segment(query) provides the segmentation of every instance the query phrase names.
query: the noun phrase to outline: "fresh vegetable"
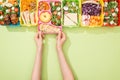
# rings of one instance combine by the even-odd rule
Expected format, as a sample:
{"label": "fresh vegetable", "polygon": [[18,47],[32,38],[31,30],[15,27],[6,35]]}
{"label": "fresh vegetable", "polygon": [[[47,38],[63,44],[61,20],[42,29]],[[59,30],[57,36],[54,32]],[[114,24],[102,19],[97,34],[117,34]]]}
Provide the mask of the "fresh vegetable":
{"label": "fresh vegetable", "polygon": [[17,12],[20,10],[17,8],[14,9],[16,13]]}
{"label": "fresh vegetable", "polygon": [[19,7],[18,0],[10,0],[3,2],[0,7],[0,15],[1,19],[0,20],[0,24],[5,24],[6,25],[13,24],[17,24],[19,21]]}
{"label": "fresh vegetable", "polygon": [[[92,26],[92,27],[101,25],[102,21],[101,23],[101,18],[102,6],[99,1],[86,1],[82,3],[82,25],[85,26]],[[105,15],[109,15],[110,14],[106,12]]]}
{"label": "fresh vegetable", "polygon": [[85,15],[89,15],[92,16],[90,15],[95,16],[99,16],[101,13],[101,5],[96,3],[83,3],[82,6],[82,14]]}
{"label": "fresh vegetable", "polygon": [[78,12],[78,8],[79,4],[78,3],[80,2],[74,1],[65,1],[63,2],[64,8],[63,6],[64,12],[73,13],[77,13]]}
{"label": "fresh vegetable", "polygon": [[108,0],[110,1],[105,1],[104,4],[104,21],[103,25],[106,26],[117,26],[118,24],[118,13],[119,11],[118,6],[118,2],[115,0]]}
{"label": "fresh vegetable", "polygon": [[105,12],[105,16],[108,16],[110,14],[107,12]]}
{"label": "fresh vegetable", "polygon": [[61,26],[61,2],[57,1],[52,2],[54,1],[50,2],[51,9],[52,15],[51,23],[54,25],[59,26]]}

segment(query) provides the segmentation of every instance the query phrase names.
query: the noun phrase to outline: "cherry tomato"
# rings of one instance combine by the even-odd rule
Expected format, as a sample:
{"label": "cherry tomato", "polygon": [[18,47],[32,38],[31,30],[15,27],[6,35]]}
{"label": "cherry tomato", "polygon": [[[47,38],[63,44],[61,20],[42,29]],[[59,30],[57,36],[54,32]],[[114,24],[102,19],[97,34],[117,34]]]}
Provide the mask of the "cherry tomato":
{"label": "cherry tomato", "polygon": [[14,9],[16,13],[17,12],[20,10],[17,8]]}
{"label": "cherry tomato", "polygon": [[111,8],[111,12],[114,12],[116,10],[112,9]]}
{"label": "cherry tomato", "polygon": [[108,12],[105,12],[105,16],[108,16]]}
{"label": "cherry tomato", "polygon": [[58,6],[59,4],[59,2],[55,2],[55,6]]}

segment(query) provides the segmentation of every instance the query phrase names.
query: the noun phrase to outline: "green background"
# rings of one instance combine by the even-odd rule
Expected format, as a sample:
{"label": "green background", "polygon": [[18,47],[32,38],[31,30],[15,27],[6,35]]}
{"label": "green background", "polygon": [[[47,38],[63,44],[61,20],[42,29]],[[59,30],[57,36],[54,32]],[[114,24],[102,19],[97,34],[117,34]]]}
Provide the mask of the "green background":
{"label": "green background", "polygon": [[[104,28],[65,28],[62,30],[66,33],[67,39],[66,43],[64,45],[64,53],[67,60],[72,69],[75,76],[76,80],[120,80],[120,28],[118,27],[112,28],[108,28],[102,27]],[[35,27],[22,27],[12,28],[8,27],[0,26],[0,80],[31,80],[31,74],[34,62],[36,52],[36,48],[34,38],[35,32],[36,34],[37,28]],[[56,49],[56,35],[47,35],[45,38],[44,42],[43,59],[42,76],[42,80],[62,80],[62,78],[57,56]]]}

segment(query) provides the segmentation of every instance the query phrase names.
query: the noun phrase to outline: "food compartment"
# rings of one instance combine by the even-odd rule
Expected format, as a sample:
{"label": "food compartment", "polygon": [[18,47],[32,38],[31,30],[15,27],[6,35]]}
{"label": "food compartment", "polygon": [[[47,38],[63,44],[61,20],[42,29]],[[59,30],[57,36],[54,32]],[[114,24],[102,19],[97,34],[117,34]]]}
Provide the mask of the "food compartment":
{"label": "food compartment", "polygon": [[81,25],[84,26],[91,27],[95,27],[102,26],[103,19],[102,21],[103,18],[101,17],[103,17],[102,14],[102,9],[103,11],[102,6],[102,2],[101,1],[87,0],[85,1],[80,2],[82,3],[81,8],[82,8],[81,15]]}
{"label": "food compartment", "polygon": [[21,0],[21,25],[24,26],[36,26],[37,24],[37,0]]}
{"label": "food compartment", "polygon": [[77,26],[79,25],[79,1],[77,0],[64,0],[63,3],[63,26],[70,26],[68,27],[72,26],[70,27]]}
{"label": "food compartment", "polygon": [[119,24],[118,20],[119,22],[119,7],[118,9],[119,5],[118,7],[118,1],[116,0],[104,0],[104,21],[103,25],[106,26],[118,26]]}
{"label": "food compartment", "polygon": [[50,3],[52,16],[51,21],[52,24],[57,26],[61,26],[61,20],[62,16],[61,7],[61,2],[59,1],[54,1],[56,2],[53,1],[51,2]]}
{"label": "food compartment", "polygon": [[50,23],[51,19],[52,16],[50,10],[51,12],[51,9],[48,1],[40,1],[38,4],[38,19],[39,17],[38,22],[41,23]]}
{"label": "food compartment", "polygon": [[19,8],[19,1],[17,0],[10,0],[6,1],[4,0],[0,2],[0,25],[4,25],[15,26],[19,26],[19,17],[20,13]]}
{"label": "food compartment", "polygon": [[58,33],[61,29],[62,28],[61,23],[61,15],[62,17],[61,12],[61,2],[59,1],[39,1],[38,4],[38,19],[39,17],[38,21],[39,25],[38,23],[38,29],[43,32],[46,33]]}

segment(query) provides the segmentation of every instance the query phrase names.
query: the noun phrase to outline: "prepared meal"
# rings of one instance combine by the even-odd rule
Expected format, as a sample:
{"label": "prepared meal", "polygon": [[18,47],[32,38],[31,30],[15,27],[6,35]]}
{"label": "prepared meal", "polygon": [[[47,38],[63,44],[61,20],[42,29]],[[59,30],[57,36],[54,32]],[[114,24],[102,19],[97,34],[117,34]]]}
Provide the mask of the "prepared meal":
{"label": "prepared meal", "polygon": [[38,4],[38,26],[39,30],[45,33],[58,33],[61,29],[62,28],[61,23],[61,15],[62,17],[61,8],[61,1],[57,0],[53,0],[49,1],[50,0],[46,1],[39,1]]}
{"label": "prepared meal", "polygon": [[95,27],[102,26],[103,19],[102,21],[103,17],[102,12],[103,9],[102,8],[102,2],[100,1],[91,0],[88,0],[80,2],[82,3],[81,8],[82,8],[81,15],[81,25],[84,26],[91,27]]}
{"label": "prepared meal", "polygon": [[19,7],[18,0],[2,0],[4,1],[0,2],[0,25],[12,25],[10,26],[17,25],[18,27],[19,23],[19,13],[20,15]]}
{"label": "prepared meal", "polygon": [[77,0],[67,0],[69,1],[65,0],[63,2],[63,25],[66,26],[70,26],[68,27],[72,26],[73,27],[74,26],[78,26],[79,24],[79,1]]}
{"label": "prepared meal", "polygon": [[118,18],[119,14],[118,16],[119,12],[119,8],[118,10],[119,5],[118,7],[118,1],[116,0],[111,0],[107,1],[109,0],[104,0],[104,21],[103,25],[106,26],[118,26],[119,25],[118,20],[119,16]]}
{"label": "prepared meal", "polygon": [[37,0],[21,0],[21,25],[26,26],[36,26],[38,24],[37,17]]}

